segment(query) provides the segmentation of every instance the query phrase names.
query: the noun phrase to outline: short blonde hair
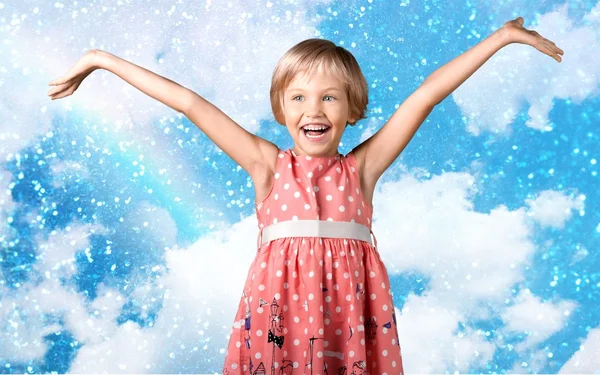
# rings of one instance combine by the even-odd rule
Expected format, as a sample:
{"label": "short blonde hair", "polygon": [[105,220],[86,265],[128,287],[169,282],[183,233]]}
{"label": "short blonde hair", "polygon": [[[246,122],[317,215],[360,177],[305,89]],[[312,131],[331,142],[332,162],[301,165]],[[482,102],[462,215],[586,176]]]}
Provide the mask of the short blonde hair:
{"label": "short blonde hair", "polygon": [[355,58],[350,52],[328,40],[320,39],[307,39],[295,45],[284,54],[277,64],[272,77],[270,92],[271,107],[276,121],[285,127],[285,123],[281,105],[284,91],[297,74],[301,72],[310,74],[316,69],[322,66],[341,80],[344,84],[349,104],[349,117],[357,119],[349,124],[353,126],[360,120],[366,118],[366,113],[368,101],[368,86],[365,78]]}

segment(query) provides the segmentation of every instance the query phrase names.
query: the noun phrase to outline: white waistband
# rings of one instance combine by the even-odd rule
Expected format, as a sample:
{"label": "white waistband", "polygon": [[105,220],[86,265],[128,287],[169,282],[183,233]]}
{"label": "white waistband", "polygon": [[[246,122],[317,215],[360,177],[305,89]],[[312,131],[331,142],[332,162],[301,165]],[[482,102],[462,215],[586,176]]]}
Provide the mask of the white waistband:
{"label": "white waistband", "polygon": [[344,238],[360,240],[368,242],[373,245],[371,237],[372,231],[364,225],[352,222],[341,222],[317,220],[288,220],[267,226],[260,230],[258,244],[261,246],[273,240],[288,237],[314,237],[337,238]]}

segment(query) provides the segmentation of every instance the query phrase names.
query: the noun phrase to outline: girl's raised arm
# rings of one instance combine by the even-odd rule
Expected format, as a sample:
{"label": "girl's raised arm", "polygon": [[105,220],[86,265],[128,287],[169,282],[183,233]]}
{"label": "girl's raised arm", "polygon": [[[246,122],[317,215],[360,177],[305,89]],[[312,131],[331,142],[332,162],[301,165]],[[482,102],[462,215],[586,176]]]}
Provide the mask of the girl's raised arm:
{"label": "girl's raised arm", "polygon": [[71,95],[79,86],[84,79],[95,70],[100,68],[110,71],[151,97],[158,100],[186,116],[220,148],[245,170],[249,173],[255,182],[264,174],[269,165],[266,155],[272,155],[272,151],[278,148],[270,142],[247,131],[212,104],[194,92],[168,79],[107,52],[99,50],[91,50],[70,69],[66,75],[49,83],[53,88],[47,93],[52,100]]}

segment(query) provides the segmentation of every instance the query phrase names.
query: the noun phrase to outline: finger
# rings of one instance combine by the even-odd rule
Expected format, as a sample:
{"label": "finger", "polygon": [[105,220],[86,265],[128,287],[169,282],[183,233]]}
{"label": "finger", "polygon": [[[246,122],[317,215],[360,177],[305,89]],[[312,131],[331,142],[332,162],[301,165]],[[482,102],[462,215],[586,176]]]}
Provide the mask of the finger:
{"label": "finger", "polygon": [[49,82],[50,87],[51,86],[54,86],[62,84],[68,81],[70,78],[71,77],[62,77]]}
{"label": "finger", "polygon": [[564,54],[562,50],[554,45],[555,44],[551,42],[546,39],[544,41],[547,48],[552,52],[557,55],[560,54]]}
{"label": "finger", "polygon": [[559,57],[558,54],[549,47],[546,45],[547,54],[559,62],[561,61],[560,55]]}
{"label": "finger", "polygon": [[545,38],[544,37],[544,41],[545,41],[553,46],[553,48],[558,52],[556,53],[564,54],[564,51],[558,47],[556,45],[554,42]]}

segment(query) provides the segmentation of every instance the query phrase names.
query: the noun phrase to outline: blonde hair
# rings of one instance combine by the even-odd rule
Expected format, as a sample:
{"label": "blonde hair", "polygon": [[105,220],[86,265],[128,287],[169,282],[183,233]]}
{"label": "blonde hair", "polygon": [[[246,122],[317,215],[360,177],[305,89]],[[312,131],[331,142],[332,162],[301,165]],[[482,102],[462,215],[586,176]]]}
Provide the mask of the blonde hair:
{"label": "blonde hair", "polygon": [[350,52],[328,40],[320,39],[307,39],[295,45],[284,54],[277,64],[273,73],[270,91],[270,99],[273,112],[276,121],[285,127],[285,123],[281,105],[284,91],[297,74],[301,72],[310,74],[322,66],[341,80],[344,84],[349,104],[349,118],[357,119],[349,124],[353,126],[360,120],[366,118],[366,113],[368,101],[368,86],[365,78],[355,58]]}

